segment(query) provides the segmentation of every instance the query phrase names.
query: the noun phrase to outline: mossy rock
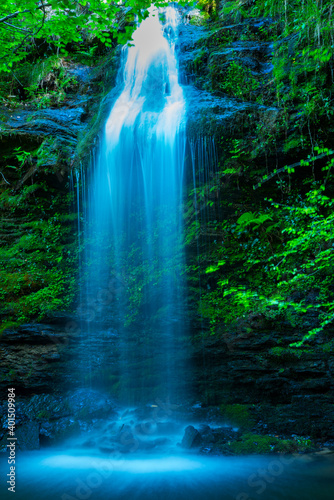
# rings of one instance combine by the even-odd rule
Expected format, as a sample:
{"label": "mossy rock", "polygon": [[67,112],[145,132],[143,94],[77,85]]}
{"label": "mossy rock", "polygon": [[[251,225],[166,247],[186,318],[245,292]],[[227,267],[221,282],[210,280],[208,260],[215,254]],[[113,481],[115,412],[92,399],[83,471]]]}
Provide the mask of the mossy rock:
{"label": "mossy rock", "polygon": [[323,352],[328,353],[333,353],[334,351],[334,340],[329,341],[329,342],[324,344],[320,347]]}
{"label": "mossy rock", "polygon": [[54,442],[60,443],[80,433],[80,427],[79,422],[68,417],[59,420],[54,423]]}
{"label": "mossy rock", "polygon": [[36,417],[38,420],[49,421],[51,416],[52,416],[51,412],[45,409],[42,409],[36,416]]}
{"label": "mossy rock", "polygon": [[20,322],[9,321],[5,320],[5,321],[1,323],[0,328],[0,339],[2,334],[5,330],[9,330],[14,329],[20,325]]}
{"label": "mossy rock", "polygon": [[276,346],[268,351],[268,355],[271,359],[277,363],[285,363],[298,360],[304,360],[312,358],[315,352],[310,349],[297,349],[281,347]]}
{"label": "mossy rock", "polygon": [[78,143],[76,149],[76,156],[74,165],[78,166],[82,161],[87,164],[86,158],[88,158],[91,151],[95,144],[96,138],[101,134],[111,108],[120,90],[119,86],[115,82],[120,60],[120,50],[115,50],[104,59],[95,70],[91,82],[94,87],[95,91],[94,95],[89,97],[86,105],[88,110],[89,120],[85,129],[80,135],[78,139]]}
{"label": "mossy rock", "polygon": [[250,414],[249,410],[247,405],[237,404],[230,404],[226,405],[221,405],[220,410],[223,415],[230,424],[238,427],[242,429],[249,429],[253,427],[254,421]]}

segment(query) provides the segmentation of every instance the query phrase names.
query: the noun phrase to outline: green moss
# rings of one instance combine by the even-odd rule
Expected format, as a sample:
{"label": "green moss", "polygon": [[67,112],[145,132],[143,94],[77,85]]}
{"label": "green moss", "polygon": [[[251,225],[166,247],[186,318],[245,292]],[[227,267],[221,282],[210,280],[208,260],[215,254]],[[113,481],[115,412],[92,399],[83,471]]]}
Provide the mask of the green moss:
{"label": "green moss", "polygon": [[277,362],[283,363],[307,358],[308,354],[312,355],[312,351],[309,349],[297,349],[278,347],[271,348],[268,353],[268,356]]}
{"label": "green moss", "polygon": [[321,346],[321,349],[326,353],[332,353],[334,350],[334,340],[331,340],[331,341]]}
{"label": "green moss", "polygon": [[196,26],[202,26],[206,25],[209,18],[209,15],[205,13],[204,13],[200,16],[192,17],[190,20],[190,24]]}
{"label": "green moss", "polygon": [[273,436],[263,435],[250,434],[246,434],[242,436],[240,441],[236,441],[230,444],[230,448],[233,453],[240,455],[249,454],[253,454],[282,453],[291,453],[297,451],[298,445],[296,441],[292,440],[279,439]]}
{"label": "green moss", "polygon": [[49,420],[51,416],[51,413],[47,410],[42,410],[37,414],[36,418],[42,420]]}
{"label": "green moss", "polygon": [[91,117],[85,129],[79,138],[76,149],[75,162],[75,166],[82,162],[86,163],[85,158],[89,157],[89,154],[93,147],[94,141],[101,131],[108,115],[114,95],[110,92],[115,86],[119,58],[113,51],[101,62],[94,75],[92,81],[96,88],[96,92],[93,103],[90,107],[90,111]]}
{"label": "green moss", "polygon": [[13,329],[19,326],[20,324],[20,322],[10,321],[4,321],[0,326],[0,338],[4,331],[9,329]]}
{"label": "green moss", "polygon": [[254,421],[251,416],[248,409],[248,405],[237,404],[232,405],[221,405],[220,410],[223,415],[227,420],[231,424],[236,426],[242,429],[249,429],[254,425]]}

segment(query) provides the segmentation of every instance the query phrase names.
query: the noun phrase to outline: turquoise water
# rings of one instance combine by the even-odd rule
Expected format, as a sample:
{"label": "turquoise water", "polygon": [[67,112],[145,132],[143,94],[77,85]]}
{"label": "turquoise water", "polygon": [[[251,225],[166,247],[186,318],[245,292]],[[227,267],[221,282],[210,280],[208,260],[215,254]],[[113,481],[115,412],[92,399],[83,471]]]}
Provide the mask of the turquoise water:
{"label": "turquoise water", "polygon": [[334,470],[334,460],[324,459],[311,459],[305,456],[289,457],[204,457],[191,454],[180,453],[170,456],[162,454],[153,455],[143,454],[117,455],[96,453],[86,450],[53,450],[20,453],[17,463],[16,495],[5,491],[4,479],[8,466],[2,460],[1,473],[1,498],[14,498],[18,500],[83,500],[87,499],[98,500],[110,499],[121,500],[173,500],[189,499],[194,500],[248,500],[252,499],[271,500],[331,500],[334,494],[333,474]]}

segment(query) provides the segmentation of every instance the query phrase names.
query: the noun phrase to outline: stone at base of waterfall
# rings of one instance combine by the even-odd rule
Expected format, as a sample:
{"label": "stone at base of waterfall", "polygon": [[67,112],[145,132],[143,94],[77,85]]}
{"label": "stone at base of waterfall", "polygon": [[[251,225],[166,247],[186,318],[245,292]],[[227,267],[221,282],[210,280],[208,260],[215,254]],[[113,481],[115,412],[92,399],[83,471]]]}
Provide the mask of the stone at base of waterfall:
{"label": "stone at base of waterfall", "polygon": [[[40,448],[39,431],[39,425],[35,422],[30,422],[28,421],[17,427],[15,431],[16,445],[17,450],[24,451],[28,451],[35,450]],[[0,440],[0,452],[8,452],[9,450],[8,446],[7,433]]]}
{"label": "stone at base of waterfall", "polygon": [[200,431],[202,439],[202,442],[206,445],[210,444],[215,443],[216,439],[216,437],[213,432],[210,426],[204,424],[204,425],[201,426]]}
{"label": "stone at base of waterfall", "polygon": [[80,433],[80,421],[73,417],[63,417],[56,420],[48,421],[43,421],[40,425],[40,435],[41,443],[45,446],[49,446],[53,444],[60,443],[71,437],[72,437]]}
{"label": "stone at base of waterfall", "polygon": [[198,430],[193,427],[193,426],[189,425],[185,430],[185,434],[184,435],[180,446],[187,449],[199,447],[201,445],[202,439],[200,434]]}

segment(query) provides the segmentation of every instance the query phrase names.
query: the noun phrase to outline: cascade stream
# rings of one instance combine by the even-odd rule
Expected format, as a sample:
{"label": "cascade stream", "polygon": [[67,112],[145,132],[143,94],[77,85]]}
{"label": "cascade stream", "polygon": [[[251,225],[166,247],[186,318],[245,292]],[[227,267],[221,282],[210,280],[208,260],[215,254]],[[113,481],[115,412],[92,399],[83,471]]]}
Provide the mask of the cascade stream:
{"label": "cascade stream", "polygon": [[[151,7],[149,17],[142,22],[133,35],[132,46],[124,49],[120,76],[122,89],[110,112],[99,149],[92,162],[86,202],[87,232],[86,236],[87,244],[86,256],[88,280],[82,299],[109,328],[113,328],[118,338],[117,364],[111,368],[105,367],[103,378],[119,401],[127,403],[166,397],[180,398],[183,359],[181,343],[186,331],[184,316],[185,302],[182,211],[181,207],[185,152],[185,102],[182,88],[179,84],[175,51],[177,11],[171,7],[164,10],[165,22],[160,23],[158,11]],[[93,385],[96,378],[101,382],[101,375],[95,374],[93,366],[85,376]],[[93,343],[99,334],[91,324],[88,335]]]}

